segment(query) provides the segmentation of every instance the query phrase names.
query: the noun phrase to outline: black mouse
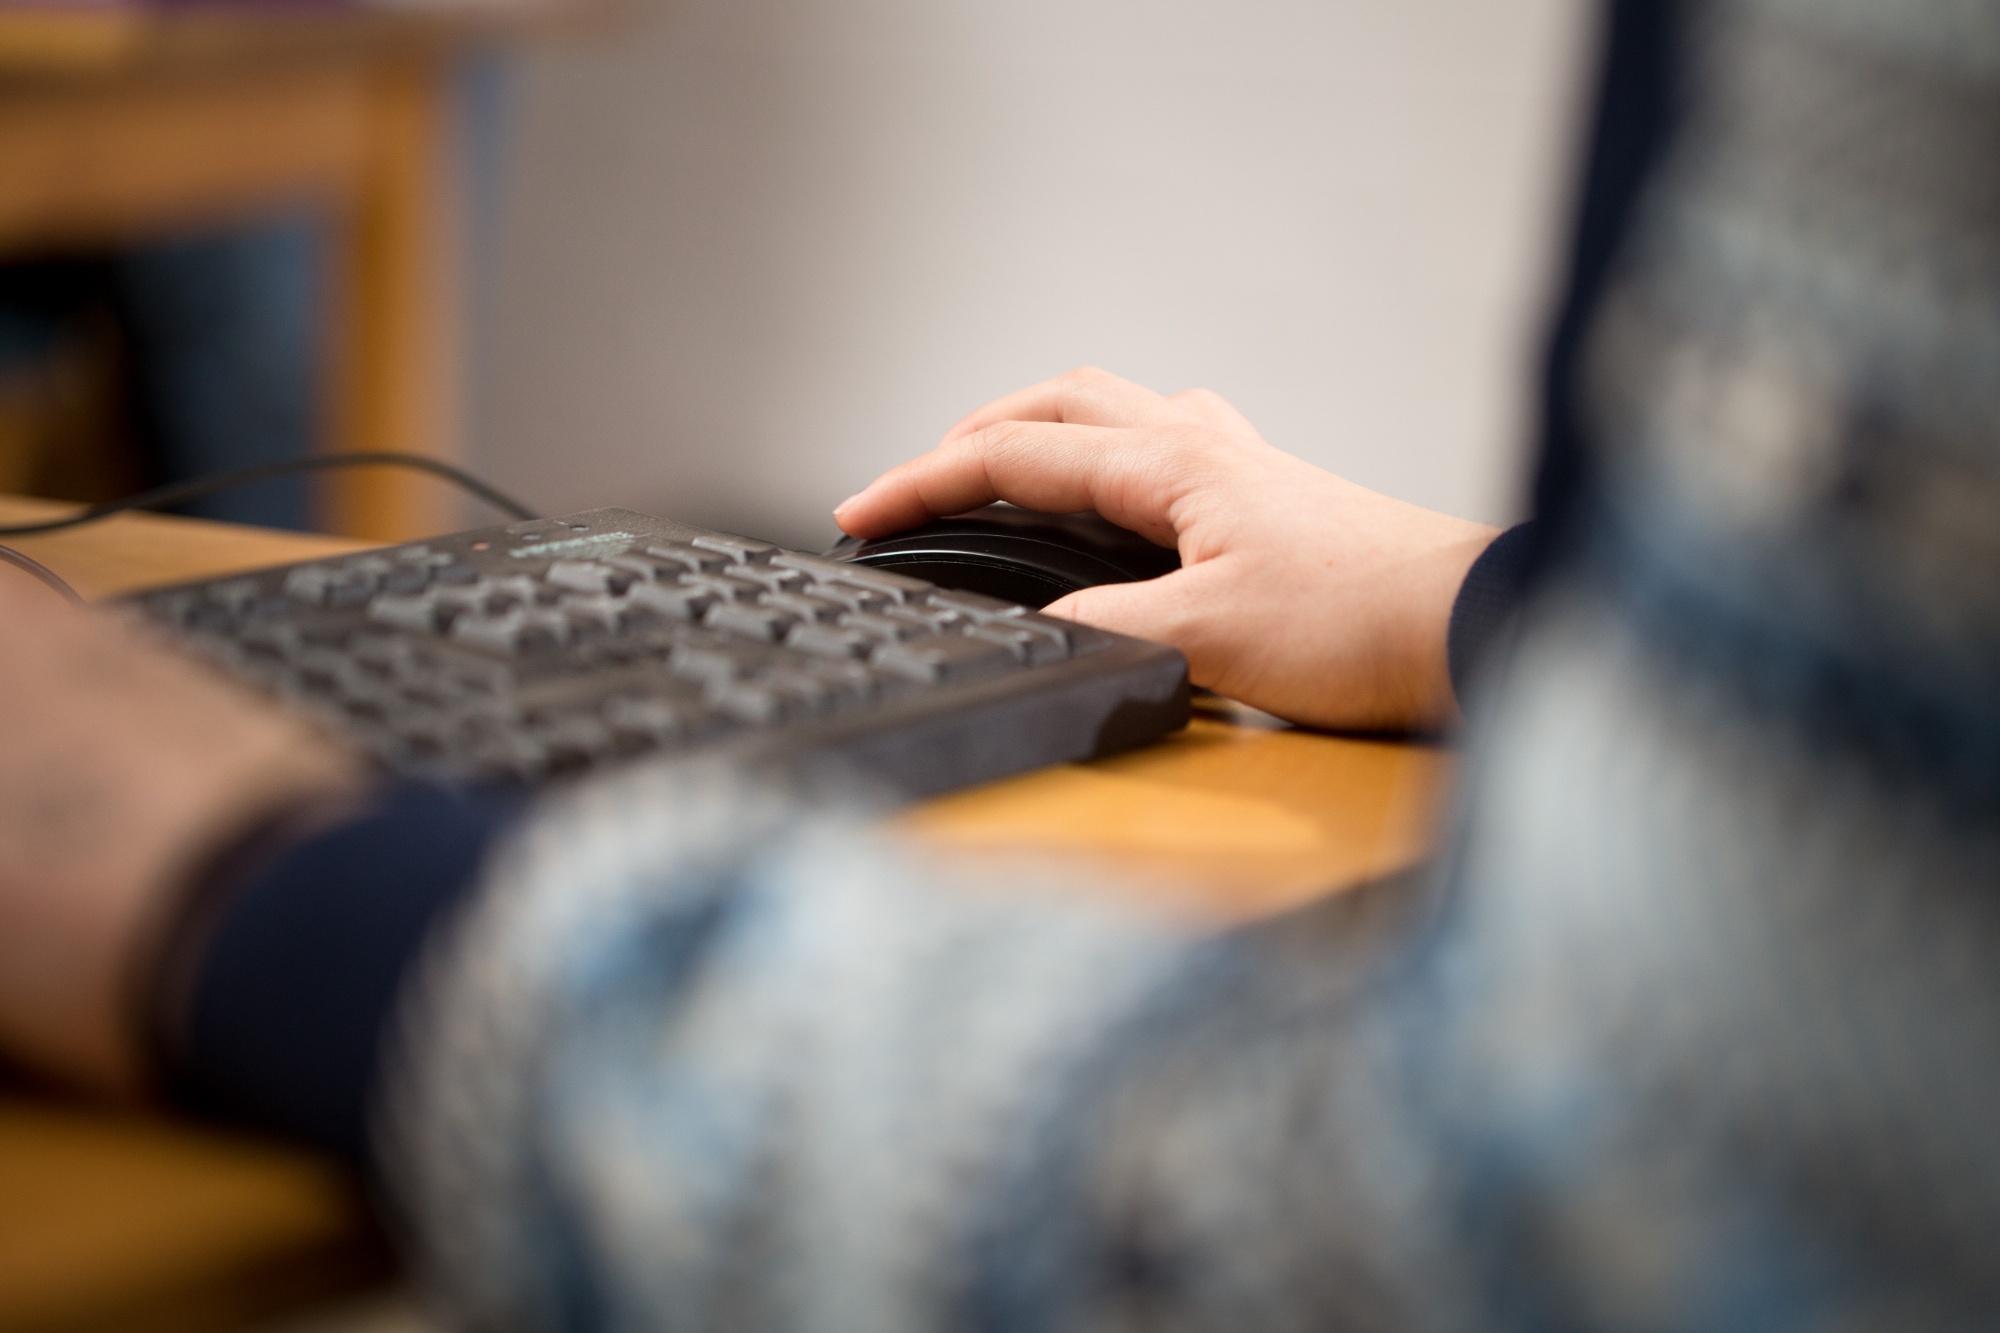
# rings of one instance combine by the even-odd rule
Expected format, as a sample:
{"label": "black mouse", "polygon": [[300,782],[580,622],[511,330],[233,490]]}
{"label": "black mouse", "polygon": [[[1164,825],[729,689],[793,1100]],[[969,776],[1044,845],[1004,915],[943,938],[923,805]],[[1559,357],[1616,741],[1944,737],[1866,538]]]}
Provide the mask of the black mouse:
{"label": "black mouse", "polygon": [[979,593],[1039,609],[1066,594],[1099,584],[1147,580],[1179,569],[1179,555],[1090,512],[1058,516],[996,503],[963,515],[940,519],[891,536],[866,540],[846,536],[826,553],[829,557],[918,577],[947,588]]}

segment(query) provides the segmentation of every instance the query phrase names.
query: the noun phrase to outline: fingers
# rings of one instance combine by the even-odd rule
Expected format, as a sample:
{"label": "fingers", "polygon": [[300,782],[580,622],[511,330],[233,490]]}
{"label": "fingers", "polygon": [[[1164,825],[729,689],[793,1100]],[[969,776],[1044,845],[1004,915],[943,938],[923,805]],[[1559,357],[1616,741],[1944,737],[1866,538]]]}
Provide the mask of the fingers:
{"label": "fingers", "polygon": [[1003,422],[960,437],[888,472],[835,511],[835,519],[847,533],[864,538],[900,531],[938,516],[961,513],[998,500],[1055,514],[1091,510],[1164,546],[1176,544],[1171,509],[1199,469],[1200,444],[1182,432],[1140,431],[1054,423]]}
{"label": "fingers", "polygon": [[930,453],[890,471],[834,511],[841,529],[863,539],[900,531],[942,515],[960,513],[1001,499],[1031,509],[1062,513],[1089,509],[1164,546],[1177,543],[1171,510],[1197,469],[1202,438],[1255,436],[1250,424],[1221,398],[1208,390],[1193,390],[1167,397],[1096,368],[1083,368],[993,401],[960,421]]}
{"label": "fingers", "polygon": [[963,418],[944,435],[944,444],[1003,421],[1027,421],[1120,427],[1144,425],[1165,416],[1168,400],[1154,391],[1094,367],[1084,367],[997,399]]}

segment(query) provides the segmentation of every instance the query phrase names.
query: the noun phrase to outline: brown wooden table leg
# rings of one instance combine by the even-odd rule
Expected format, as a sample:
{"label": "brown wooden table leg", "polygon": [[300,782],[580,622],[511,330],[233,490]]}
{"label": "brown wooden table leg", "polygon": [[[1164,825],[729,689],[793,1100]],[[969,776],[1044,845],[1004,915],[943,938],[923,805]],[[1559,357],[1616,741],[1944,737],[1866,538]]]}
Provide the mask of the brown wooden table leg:
{"label": "brown wooden table leg", "polygon": [[[336,284],[336,338],[331,448],[348,450],[392,450],[458,458],[458,353],[456,215],[447,57],[439,54],[410,56],[380,64],[372,73],[369,156],[345,213]],[[329,532],[379,542],[406,540],[464,527],[462,502],[443,482],[413,472],[383,468],[339,474],[327,485],[324,519]]]}

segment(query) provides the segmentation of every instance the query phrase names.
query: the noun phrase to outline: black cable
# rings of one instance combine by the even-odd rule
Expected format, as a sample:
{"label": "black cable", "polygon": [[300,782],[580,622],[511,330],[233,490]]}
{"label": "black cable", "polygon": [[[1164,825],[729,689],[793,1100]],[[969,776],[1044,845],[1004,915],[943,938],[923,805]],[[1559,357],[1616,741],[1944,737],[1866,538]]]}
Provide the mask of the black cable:
{"label": "black cable", "polygon": [[319,455],[260,464],[159,487],[119,500],[102,503],[67,517],[40,522],[0,526],[0,537],[33,535],[80,526],[126,510],[166,508],[255,482],[308,472],[359,466],[401,466],[430,473],[455,484],[490,505],[524,521],[541,515],[475,476],[452,465],[424,455],[383,451],[367,451]]}
{"label": "black cable", "polygon": [[[424,455],[386,451],[359,451],[285,460],[250,466],[156,488],[119,500],[99,504],[67,517],[39,522],[0,526],[0,536],[25,536],[51,532],[87,524],[123,511],[166,508],[244,485],[300,473],[358,466],[399,466],[427,472],[455,484],[490,505],[524,521],[540,517],[536,512],[465,470]],[[41,563],[13,548],[0,544],[0,561],[19,567],[70,600],[80,605],[84,601],[71,585]]]}
{"label": "black cable", "polygon": [[23,553],[10,547],[0,545],[0,562],[12,564],[38,579],[76,605],[82,605],[84,600],[69,583],[42,564]]}

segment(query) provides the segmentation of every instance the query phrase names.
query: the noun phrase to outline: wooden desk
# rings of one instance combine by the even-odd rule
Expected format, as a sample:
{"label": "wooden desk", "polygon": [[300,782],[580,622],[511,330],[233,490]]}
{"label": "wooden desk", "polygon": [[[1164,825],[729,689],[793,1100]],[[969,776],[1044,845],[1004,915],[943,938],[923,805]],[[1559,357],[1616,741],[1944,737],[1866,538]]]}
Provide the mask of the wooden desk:
{"label": "wooden desk", "polygon": [[[124,4],[0,6],[0,256],[17,257],[111,246],[308,204],[331,218],[334,236],[327,443],[332,450],[391,449],[452,457],[457,449],[456,220],[448,74],[451,52],[478,28],[466,15],[497,7],[443,4],[390,12],[303,7],[176,9]],[[325,527],[386,542],[452,525],[454,497],[428,479],[373,468],[327,479]],[[531,0],[505,8],[516,14],[546,6]]]}
{"label": "wooden desk", "polygon": [[[68,1107],[19,1091],[0,1093],[0,1330],[227,1329],[297,1301],[319,1299],[380,1273],[351,1184],[315,1159],[150,1118]],[[1176,909],[1232,918],[1275,910],[1410,862],[1421,854],[1450,760],[1434,747],[1306,734],[1214,700],[1185,732],[1140,752],[1088,764],[1063,766],[925,802],[898,820],[920,838],[982,856],[1052,855],[1118,871],[1132,892],[1169,900]],[[94,595],[354,549],[357,543],[131,514],[88,528],[14,543]],[[61,509],[46,502],[0,499],[0,522],[22,521]]]}

